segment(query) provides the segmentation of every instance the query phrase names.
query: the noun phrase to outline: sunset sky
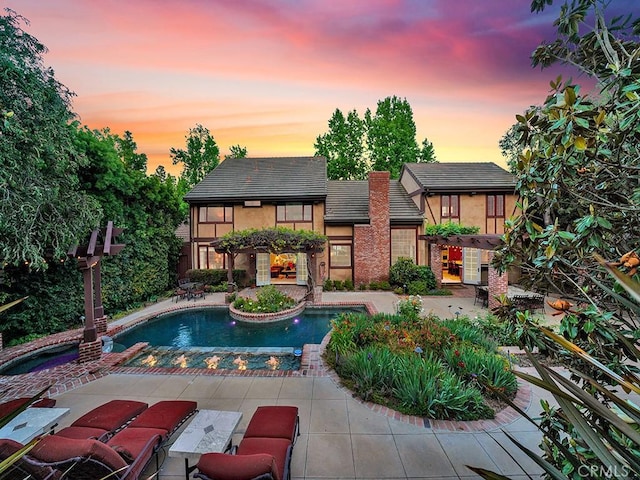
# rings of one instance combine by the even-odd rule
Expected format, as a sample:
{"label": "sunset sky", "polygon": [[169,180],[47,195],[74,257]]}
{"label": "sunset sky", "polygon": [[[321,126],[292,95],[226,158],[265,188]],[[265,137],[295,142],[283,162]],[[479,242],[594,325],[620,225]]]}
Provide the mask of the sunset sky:
{"label": "sunset sky", "polygon": [[[540,42],[554,40],[553,22],[556,9],[544,14],[530,13],[530,0],[63,0],[0,0],[0,5],[11,8],[31,22],[24,29],[50,49],[44,62],[55,70],[56,78],[76,94],[72,105],[82,124],[120,134],[131,131],[141,153],[149,155],[149,172],[161,163],[170,173],[179,174],[169,158],[170,147],[184,148],[187,131],[199,122],[210,130],[224,156],[232,145],[246,146],[249,157],[313,155],[316,136],[326,132],[329,119],[337,107],[344,113],[356,109],[362,118],[367,107],[375,112],[377,101],[393,95],[407,99],[413,110],[419,144],[425,137],[433,143],[438,161],[492,161],[505,166],[497,142],[527,106],[543,103],[551,81],[561,72],[559,66],[543,71],[530,67],[530,54]],[[564,69],[565,77],[578,72]]]}

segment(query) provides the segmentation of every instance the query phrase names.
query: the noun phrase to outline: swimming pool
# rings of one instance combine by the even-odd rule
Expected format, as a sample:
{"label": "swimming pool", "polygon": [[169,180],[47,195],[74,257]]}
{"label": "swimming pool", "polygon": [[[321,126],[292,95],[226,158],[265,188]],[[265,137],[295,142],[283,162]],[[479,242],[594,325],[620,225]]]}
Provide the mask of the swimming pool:
{"label": "swimming pool", "polygon": [[119,351],[130,347],[139,342],[146,342],[155,347],[163,346],[184,349],[195,347],[290,347],[301,349],[304,344],[320,344],[330,329],[330,320],[340,312],[353,311],[361,312],[365,311],[364,307],[314,308],[307,308],[299,315],[291,319],[261,324],[239,322],[230,317],[226,307],[210,307],[199,309],[186,309],[159,316],[154,319],[136,326],[114,337],[114,350]]}
{"label": "swimming pool", "polygon": [[65,364],[77,359],[79,354],[78,344],[68,344],[64,345],[38,350],[22,357],[11,362],[0,370],[0,375],[15,375],[33,372],[42,370]]}

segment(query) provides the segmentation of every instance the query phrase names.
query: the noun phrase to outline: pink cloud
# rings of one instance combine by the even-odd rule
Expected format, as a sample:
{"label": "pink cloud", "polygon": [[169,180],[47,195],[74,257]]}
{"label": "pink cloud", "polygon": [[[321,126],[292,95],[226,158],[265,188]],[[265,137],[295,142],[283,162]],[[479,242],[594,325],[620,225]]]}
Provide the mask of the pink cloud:
{"label": "pink cloud", "polygon": [[224,153],[233,144],[247,145],[250,155],[312,154],[315,137],[326,130],[327,121],[337,107],[344,111],[374,109],[378,100],[391,95],[406,97],[412,105],[420,137],[427,136],[442,152],[466,152],[471,159],[500,161],[497,142],[517,114],[533,103],[541,103],[558,69],[540,73],[531,69],[529,55],[538,43],[552,34],[551,17],[530,15],[528,1],[506,2],[502,0],[457,0],[453,9],[451,0],[414,1],[390,0],[345,0],[338,2],[304,0],[273,2],[256,0],[59,0],[50,3],[38,0],[6,0],[9,5],[32,21],[27,30],[51,49],[45,61],[53,67],[59,79],[78,95],[73,104],[82,121],[93,128],[109,127],[115,132],[132,131],[141,151],[170,170],[169,147],[182,145],[188,129],[200,122],[211,130]]}

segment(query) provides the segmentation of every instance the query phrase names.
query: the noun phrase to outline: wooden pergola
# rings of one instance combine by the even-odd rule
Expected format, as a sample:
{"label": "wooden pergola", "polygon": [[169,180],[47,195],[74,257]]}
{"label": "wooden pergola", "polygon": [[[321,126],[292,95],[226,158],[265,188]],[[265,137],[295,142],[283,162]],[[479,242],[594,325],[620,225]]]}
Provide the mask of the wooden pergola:
{"label": "wooden pergola", "polygon": [[[479,249],[492,251],[504,244],[502,235],[494,234],[463,234],[446,236],[442,235],[423,235],[419,237],[430,245],[430,249],[433,250],[431,246],[435,246],[438,250],[437,255],[432,251],[430,253],[431,267],[434,272],[439,287],[441,287],[442,269],[443,271],[442,260],[439,250],[441,246],[454,246]],[[496,297],[502,294],[507,295],[508,280],[505,274],[500,274],[489,264],[488,286],[489,298],[489,309],[499,305]]]}

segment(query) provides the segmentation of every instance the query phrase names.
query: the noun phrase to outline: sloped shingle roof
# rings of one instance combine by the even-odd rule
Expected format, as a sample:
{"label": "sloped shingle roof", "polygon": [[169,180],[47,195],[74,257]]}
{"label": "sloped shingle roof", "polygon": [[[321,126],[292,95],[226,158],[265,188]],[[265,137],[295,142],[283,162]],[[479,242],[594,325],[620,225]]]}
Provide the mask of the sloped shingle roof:
{"label": "sloped shingle roof", "polygon": [[[329,180],[327,186],[325,224],[356,224],[369,222],[369,189],[367,180]],[[391,179],[389,192],[390,214],[391,224],[420,224],[424,221],[418,208],[409,197],[399,181]]]}
{"label": "sloped shingle roof", "polygon": [[271,158],[251,158],[229,159],[222,162],[189,192],[185,196],[185,200],[190,203],[207,202],[221,202],[251,200],[323,200],[327,194],[326,161],[324,157],[273,157]]}
{"label": "sloped shingle roof", "polygon": [[404,169],[414,177],[416,181],[428,191],[437,192],[500,191],[514,191],[516,180],[512,174],[492,162],[448,162],[446,163],[409,163],[404,165]]}

